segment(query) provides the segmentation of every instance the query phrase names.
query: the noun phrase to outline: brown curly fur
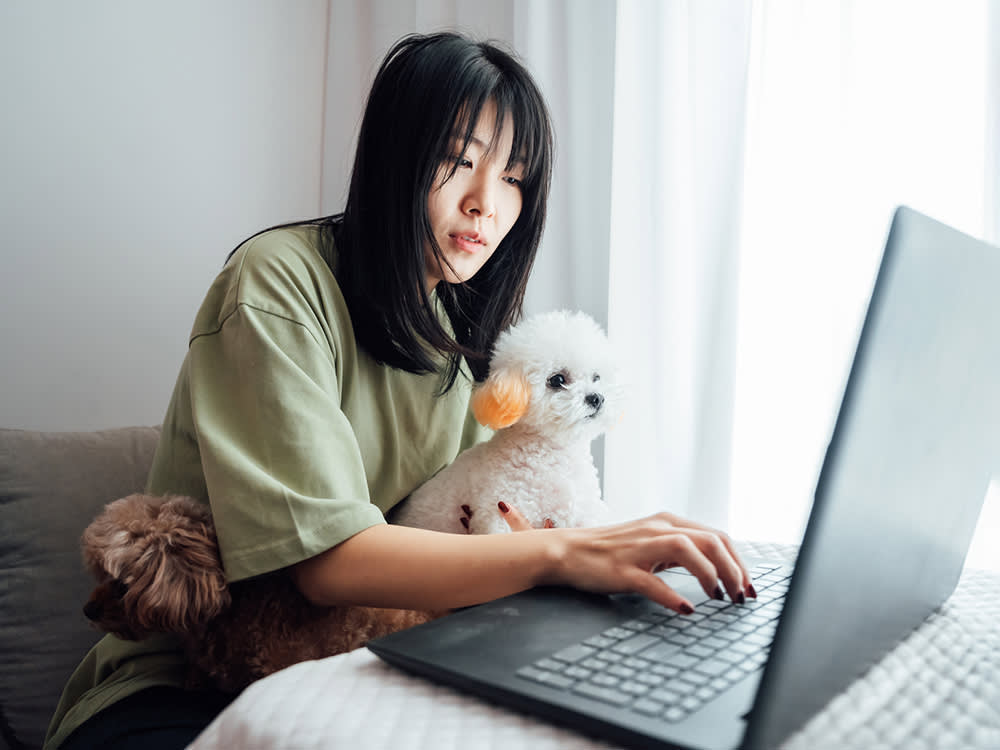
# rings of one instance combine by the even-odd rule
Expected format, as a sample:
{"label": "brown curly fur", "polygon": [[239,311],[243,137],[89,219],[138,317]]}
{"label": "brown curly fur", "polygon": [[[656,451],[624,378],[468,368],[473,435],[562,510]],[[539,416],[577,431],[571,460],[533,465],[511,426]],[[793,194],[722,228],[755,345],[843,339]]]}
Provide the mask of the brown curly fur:
{"label": "brown curly fur", "polygon": [[189,662],[188,686],[211,686],[236,694],[254,681],[300,661],[316,659],[356,649],[374,638],[425,622],[445,613],[349,606],[322,607],[309,603],[283,571],[227,585],[210,512],[206,504],[184,496],[157,497],[137,494],[110,503],[82,534],[83,563],[99,582],[83,610],[99,629],[133,641],[159,633],[179,635]]}

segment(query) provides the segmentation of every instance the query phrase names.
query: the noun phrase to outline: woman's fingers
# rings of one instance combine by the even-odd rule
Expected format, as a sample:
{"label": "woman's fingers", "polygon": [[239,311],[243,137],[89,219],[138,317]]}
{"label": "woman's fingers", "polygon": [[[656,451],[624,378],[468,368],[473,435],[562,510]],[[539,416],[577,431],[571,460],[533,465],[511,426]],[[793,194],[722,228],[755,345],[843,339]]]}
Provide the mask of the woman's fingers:
{"label": "woman's fingers", "polygon": [[[515,507],[511,506],[502,501],[498,503],[498,508],[502,516],[512,531],[519,531],[530,530],[535,528],[521,512]],[[550,529],[555,528],[555,524],[551,518],[545,518],[541,528]]]}
{"label": "woman's fingers", "polygon": [[699,532],[683,531],[679,530],[668,535],[664,543],[670,561],[675,562],[690,572],[699,582],[702,588],[709,597],[716,599],[723,599],[724,595],[719,585],[720,572],[715,560],[700,547],[705,546],[711,548],[711,541],[703,539],[694,539],[692,535]]}
{"label": "woman's fingers", "polygon": [[498,503],[498,508],[502,516],[512,531],[524,531],[533,529],[531,524],[527,519],[520,511],[502,501]]}
{"label": "woman's fingers", "polygon": [[691,537],[703,554],[710,558],[718,570],[718,576],[733,601],[742,602],[746,597],[757,598],[749,571],[740,558],[729,536],[723,532],[711,528],[670,514],[663,514],[674,527],[684,529]]}
{"label": "woman's fingers", "polygon": [[732,600],[739,603],[744,602],[746,597],[745,591],[744,572],[737,561],[735,555],[725,544],[718,534],[706,531],[690,531],[689,537],[702,555],[706,557],[714,566],[716,574],[715,584],[712,590],[705,589],[708,594],[718,599],[723,598],[719,586],[719,580]]}
{"label": "woman's fingers", "polygon": [[682,614],[692,614],[695,610],[692,603],[673,589],[662,578],[650,573],[637,577],[632,589],[635,593],[639,594],[664,607]]}

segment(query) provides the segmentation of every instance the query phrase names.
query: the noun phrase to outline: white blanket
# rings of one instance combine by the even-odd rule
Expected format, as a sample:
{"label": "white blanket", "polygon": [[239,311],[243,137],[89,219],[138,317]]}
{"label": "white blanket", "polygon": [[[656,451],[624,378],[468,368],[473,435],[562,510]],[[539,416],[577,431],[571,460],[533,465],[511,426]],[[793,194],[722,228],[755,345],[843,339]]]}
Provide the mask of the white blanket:
{"label": "white blanket", "polygon": [[[613,747],[408,675],[383,663],[365,649],[351,653],[296,665],[252,685],[204,731],[188,750],[326,750],[330,748],[405,750],[411,749],[456,750],[589,750]],[[937,750],[945,748],[1000,750],[1000,574],[974,570],[965,572],[957,590],[944,606],[876,666],[844,692],[786,743],[783,750],[904,748],[908,750]],[[770,545],[745,545],[746,556],[787,559],[790,548]]]}

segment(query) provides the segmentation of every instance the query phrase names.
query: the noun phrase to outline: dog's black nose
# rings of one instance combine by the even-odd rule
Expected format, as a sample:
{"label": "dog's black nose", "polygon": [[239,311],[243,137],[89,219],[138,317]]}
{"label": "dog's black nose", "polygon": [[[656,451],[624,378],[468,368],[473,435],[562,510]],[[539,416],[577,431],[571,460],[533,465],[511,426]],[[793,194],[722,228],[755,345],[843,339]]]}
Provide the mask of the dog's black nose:
{"label": "dog's black nose", "polygon": [[592,408],[595,412],[599,410],[603,404],[604,398],[600,393],[590,393],[585,398],[585,403]]}

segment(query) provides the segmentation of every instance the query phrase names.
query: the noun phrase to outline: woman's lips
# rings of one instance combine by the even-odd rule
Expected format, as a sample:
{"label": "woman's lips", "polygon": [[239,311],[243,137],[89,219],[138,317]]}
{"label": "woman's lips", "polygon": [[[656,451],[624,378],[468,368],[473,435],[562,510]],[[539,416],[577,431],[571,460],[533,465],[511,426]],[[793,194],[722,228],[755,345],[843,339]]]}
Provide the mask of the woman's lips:
{"label": "woman's lips", "polygon": [[481,240],[478,234],[450,234],[449,236],[458,248],[462,251],[471,254],[479,253],[485,247],[485,243]]}

